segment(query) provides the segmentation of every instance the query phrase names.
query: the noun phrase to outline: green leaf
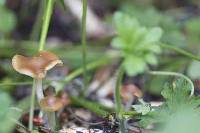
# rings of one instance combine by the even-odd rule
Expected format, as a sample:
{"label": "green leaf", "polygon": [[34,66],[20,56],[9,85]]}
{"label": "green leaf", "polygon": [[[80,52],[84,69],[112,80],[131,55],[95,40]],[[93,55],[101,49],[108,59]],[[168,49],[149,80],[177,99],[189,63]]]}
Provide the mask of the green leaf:
{"label": "green leaf", "polygon": [[161,28],[157,27],[150,29],[144,39],[144,42],[151,43],[155,43],[159,41],[162,35],[162,31]]}
{"label": "green leaf", "polygon": [[120,12],[116,12],[118,13],[115,13],[114,18],[114,22],[117,32],[117,33],[125,38],[133,33],[134,33],[134,32],[139,26],[139,25],[138,21],[134,18],[129,17],[129,16],[124,14]]}
{"label": "green leaf", "polygon": [[[189,83],[186,81],[182,79],[178,79],[173,82],[174,83],[169,83],[165,84],[163,91],[161,93],[165,100],[165,103],[158,107],[154,107],[154,110],[146,115],[145,115],[140,118],[142,119],[140,123],[144,126],[146,126],[150,124],[156,124],[160,126],[159,131],[159,133],[179,133],[182,129],[180,129],[184,127],[175,127],[173,128],[178,130],[175,132],[172,132],[175,130],[171,130],[172,126],[182,125],[184,121],[190,121],[190,123],[195,123],[200,120],[200,112],[199,108],[200,102],[200,98],[198,97],[190,97],[190,91],[191,87]],[[188,124],[188,127],[186,124],[184,128],[189,128],[191,129],[191,124]],[[196,129],[199,127],[197,126],[192,127]],[[189,130],[185,129],[184,130],[188,131]],[[190,133],[196,133],[191,130],[193,132]],[[190,116],[192,116],[191,118],[190,120]],[[185,111],[187,112],[182,112]],[[197,117],[192,117],[195,116]]]}
{"label": "green leaf", "polygon": [[157,65],[158,63],[156,56],[154,54],[148,53],[150,54],[145,55],[145,59],[147,62],[148,63],[152,65]]}
{"label": "green leaf", "polygon": [[137,113],[141,113],[142,115],[146,115],[147,114],[151,111],[151,107],[150,104],[144,104],[140,105],[134,105],[132,106],[135,110]]}
{"label": "green leaf", "polygon": [[146,68],[146,64],[143,59],[135,56],[130,56],[126,57],[123,63],[124,66],[126,71],[129,76],[134,76],[143,72]]}
{"label": "green leaf", "polygon": [[0,16],[1,20],[0,25],[0,32],[5,33],[11,32],[15,27],[16,23],[16,18],[14,14],[9,10],[5,8],[0,6]]}
{"label": "green leaf", "polygon": [[14,116],[12,115],[16,114],[12,112],[11,113],[10,108],[12,101],[8,94],[1,92],[0,93],[0,108],[1,106],[0,117],[1,121],[0,122],[0,132],[3,133],[7,133],[12,132],[10,131],[14,128],[14,124],[11,120],[12,117],[14,120]]}
{"label": "green leaf", "polygon": [[117,37],[113,39],[111,43],[112,47],[113,47],[117,49],[124,49],[126,46],[125,41],[124,43],[124,39],[123,41],[120,37]]}
{"label": "green leaf", "polygon": [[143,73],[148,67],[147,63],[148,64],[154,65],[158,63],[156,56],[153,54],[157,54],[161,53],[161,49],[159,45],[157,45],[159,42],[162,34],[162,30],[158,27],[148,28],[141,26],[137,19],[121,12],[117,12],[116,14],[115,12],[114,19],[115,29],[117,33],[117,36],[113,38],[112,42],[111,43],[112,47],[113,47],[121,51],[121,57],[125,58],[124,59],[123,64],[127,74],[130,76],[134,76],[138,74]]}
{"label": "green leaf", "polygon": [[173,114],[168,116],[167,121],[163,126],[164,127],[160,129],[160,133],[197,133],[200,129],[199,122],[200,124],[200,113],[199,111],[192,108],[184,107],[186,108],[181,108],[176,112]]}
{"label": "green leaf", "polygon": [[[162,96],[166,99],[166,102],[168,106],[171,110],[175,110],[181,106],[183,104],[187,104],[189,99],[189,95],[191,90],[191,88],[190,84],[186,81],[182,79],[179,79],[177,80],[171,84],[167,83],[164,87],[163,91],[161,92]],[[180,106],[177,106],[178,105]]]}

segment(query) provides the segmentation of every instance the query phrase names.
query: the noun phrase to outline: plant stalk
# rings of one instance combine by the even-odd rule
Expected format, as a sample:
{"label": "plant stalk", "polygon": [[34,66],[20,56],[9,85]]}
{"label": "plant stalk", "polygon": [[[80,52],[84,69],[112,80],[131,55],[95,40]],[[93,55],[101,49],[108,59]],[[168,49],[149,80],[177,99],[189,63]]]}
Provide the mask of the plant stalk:
{"label": "plant stalk", "polygon": [[50,130],[55,131],[56,125],[56,123],[55,112],[46,112],[48,120],[48,126],[52,129]]}
{"label": "plant stalk", "polygon": [[[45,43],[46,39],[49,26],[50,20],[53,10],[54,0],[48,0],[47,7],[44,14],[42,29],[41,36],[40,35],[39,51],[42,51],[44,48]],[[32,94],[31,103],[31,107],[29,121],[29,130],[31,131],[33,128],[33,123],[34,111],[35,93],[36,93],[38,101],[39,103],[40,101],[43,97],[44,97],[42,87],[42,79],[34,79]]]}
{"label": "plant stalk", "polygon": [[121,133],[125,133],[125,125],[123,115],[122,117],[121,112],[123,109],[121,101],[121,94],[120,96],[121,88],[121,84],[123,77],[125,70],[124,72],[123,66],[120,66],[118,73],[117,80],[116,80],[115,95],[114,94],[115,100],[115,108],[117,115],[118,118],[120,123],[120,129]]}
{"label": "plant stalk", "polygon": [[82,6],[83,4],[82,9],[82,25],[81,30],[82,40],[81,38],[82,46],[82,55],[83,65],[83,69],[84,73],[83,71],[84,88],[84,94],[87,88],[87,66],[86,68],[87,60],[87,43],[86,45],[87,41],[86,42],[87,38],[86,29],[86,25],[87,17],[86,19],[87,15],[87,0],[82,0]]}
{"label": "plant stalk", "polygon": [[172,50],[178,53],[190,58],[194,60],[200,61],[200,57],[192,54],[192,53],[189,52],[179,48],[169,45],[165,44],[161,44],[160,46],[164,48]]}
{"label": "plant stalk", "polygon": [[38,102],[39,104],[40,100],[44,98],[44,96],[42,86],[42,79],[35,79],[36,90],[37,100],[38,98]]}
{"label": "plant stalk", "polygon": [[106,107],[100,104],[93,102],[87,100],[79,97],[76,97],[72,96],[73,97],[70,97],[71,102],[72,100],[72,104],[76,105],[81,106],[88,109],[97,115],[102,117],[106,117],[109,113],[108,110],[113,110],[111,109]]}
{"label": "plant stalk", "polygon": [[41,16],[45,13],[42,13],[45,11],[45,7],[46,1],[45,0],[41,0],[39,3],[39,9],[37,13],[36,19],[31,32],[30,36],[30,40],[34,41],[38,41],[39,37],[39,35],[41,27],[42,19],[43,17]]}
{"label": "plant stalk", "polygon": [[31,101],[30,105],[31,103],[30,107],[29,120],[29,130],[31,131],[33,128],[33,124],[34,110],[35,101],[36,87],[36,83],[34,79],[33,83],[31,97]]}
{"label": "plant stalk", "polygon": [[44,48],[45,43],[46,39],[49,26],[51,17],[52,15],[54,3],[54,0],[48,0],[46,10],[44,14],[42,29],[40,38],[39,47],[39,51],[42,51]]}
{"label": "plant stalk", "polygon": [[32,90],[30,107],[29,120],[29,129],[30,131],[33,130],[33,123],[34,111],[35,99],[35,95],[37,95],[38,102],[40,102],[41,99],[44,98],[42,87],[42,79],[36,79],[36,77],[33,81],[33,85]]}

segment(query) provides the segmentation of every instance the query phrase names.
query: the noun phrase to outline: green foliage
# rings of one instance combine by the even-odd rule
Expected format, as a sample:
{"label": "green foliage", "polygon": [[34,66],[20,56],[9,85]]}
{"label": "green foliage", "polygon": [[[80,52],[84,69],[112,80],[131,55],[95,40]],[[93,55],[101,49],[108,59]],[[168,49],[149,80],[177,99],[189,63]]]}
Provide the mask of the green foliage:
{"label": "green foliage", "polygon": [[200,62],[196,61],[192,61],[187,70],[188,75],[193,79],[199,79],[200,77],[200,71],[199,70],[200,66]]}
{"label": "green foliage", "polygon": [[14,14],[9,10],[2,6],[0,6],[0,16],[1,20],[0,27],[0,32],[5,33],[11,32],[15,27],[16,23],[16,18]]}
{"label": "green foliage", "polygon": [[185,27],[186,25],[186,30],[188,34],[189,39],[190,41],[196,43],[194,42],[198,43],[200,40],[200,25],[199,27],[200,21],[200,17],[196,17],[198,18],[194,18],[188,21],[187,20]]}
{"label": "green foliage", "polygon": [[[183,68],[184,65],[185,67],[188,62],[183,58],[169,58],[167,57],[165,58],[163,57],[160,58],[162,59],[159,63],[159,65],[157,69],[163,71],[170,71],[175,72],[180,71],[181,73],[180,68]],[[145,85],[145,88],[152,94],[156,95],[160,95],[161,92],[163,88],[163,85],[171,79],[167,76],[151,76],[150,75],[149,80]],[[177,61],[174,61],[175,60]]]}
{"label": "green foliage", "polygon": [[0,6],[3,6],[5,4],[5,0],[0,0]]}
{"label": "green foliage", "polygon": [[[162,97],[163,96],[166,101],[166,103],[165,103],[170,110],[176,111],[181,105],[186,104],[187,104],[189,100],[190,101],[189,93],[191,90],[191,86],[187,81],[181,79],[177,80],[171,84],[169,83],[165,84],[163,91],[161,93]],[[180,106],[177,106],[178,105]]]}
{"label": "green foliage", "polygon": [[200,111],[198,107],[200,103],[200,101],[199,97],[189,97],[189,94],[191,89],[190,84],[185,81],[185,80],[180,79],[178,80],[177,80],[171,84],[167,83],[164,87],[164,88],[161,94],[164,98],[166,100],[164,104],[158,107],[155,107],[153,111],[142,117],[142,119],[140,123],[141,125],[146,126],[150,124],[155,124],[158,126],[157,130],[159,130],[159,133],[188,133],[188,132],[192,133],[196,133],[197,129],[199,130],[200,129],[197,123],[199,123],[200,121]]}
{"label": "green foliage", "polygon": [[148,27],[157,26],[162,28],[163,30],[163,35],[161,39],[164,43],[166,43],[174,45],[183,46],[183,44],[187,44],[185,42],[185,38],[182,32],[181,31],[181,25],[171,14],[167,14],[162,12],[151,6],[150,7],[146,7],[137,5],[133,5],[129,3],[130,4],[126,4],[122,7],[122,11],[131,15],[138,19],[139,22],[143,25]]}
{"label": "green foliage", "polygon": [[142,115],[146,115],[147,114],[151,111],[151,107],[150,104],[146,103],[144,104],[138,105],[134,105],[132,106],[137,113],[141,113]]}
{"label": "green foliage", "polygon": [[40,132],[36,130],[32,130],[31,133],[38,133]]}
{"label": "green foliage", "polygon": [[123,65],[127,74],[130,76],[133,76],[142,73],[148,68],[147,64],[156,65],[157,63],[157,59],[155,54],[157,54],[161,53],[161,49],[159,45],[158,44],[162,34],[162,30],[161,29],[157,27],[151,28],[147,28],[140,25],[137,19],[134,18],[120,12],[117,12],[114,16],[114,23],[117,34],[117,35],[112,41],[112,46],[115,48],[120,50],[121,54],[124,59],[123,61]]}
{"label": "green foliage", "polygon": [[0,115],[0,120],[1,118],[0,125],[0,132],[3,133],[7,133],[11,132],[12,128],[13,130],[14,124],[11,120],[11,118],[14,119],[13,112],[11,112],[10,107],[12,103],[12,101],[8,94],[0,92],[0,108],[1,106]]}

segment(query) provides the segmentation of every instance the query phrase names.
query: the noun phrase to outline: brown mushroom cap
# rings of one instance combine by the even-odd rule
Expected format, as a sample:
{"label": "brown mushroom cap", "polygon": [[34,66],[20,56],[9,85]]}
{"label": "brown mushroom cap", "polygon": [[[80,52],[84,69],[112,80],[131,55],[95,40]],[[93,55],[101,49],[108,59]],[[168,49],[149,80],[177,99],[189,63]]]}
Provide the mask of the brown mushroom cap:
{"label": "brown mushroom cap", "polygon": [[71,102],[69,95],[65,92],[64,91],[60,91],[57,96],[58,97],[60,98],[63,104],[64,106],[65,104],[65,106],[70,104]]}
{"label": "brown mushroom cap", "polygon": [[143,94],[141,90],[136,86],[133,84],[126,84],[128,85],[124,85],[121,90],[121,96],[127,101],[128,100],[130,96],[135,96],[139,98],[143,96]]}
{"label": "brown mushroom cap", "polygon": [[34,78],[44,78],[46,76],[46,72],[52,68],[56,65],[62,65],[63,63],[56,55],[50,52],[44,51],[40,51],[36,56],[32,57],[27,57],[20,55],[15,55],[12,60],[12,64],[14,69],[18,72],[22,74],[24,74],[30,76]]}
{"label": "brown mushroom cap", "polygon": [[41,109],[47,112],[54,112],[60,109],[64,106],[61,99],[54,96],[48,96],[44,98],[40,101],[39,105],[40,104]]}

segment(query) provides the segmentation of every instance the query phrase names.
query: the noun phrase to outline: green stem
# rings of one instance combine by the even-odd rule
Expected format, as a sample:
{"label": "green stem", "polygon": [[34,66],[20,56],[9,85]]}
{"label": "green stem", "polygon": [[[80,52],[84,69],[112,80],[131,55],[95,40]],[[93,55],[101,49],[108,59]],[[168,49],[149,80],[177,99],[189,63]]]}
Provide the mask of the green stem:
{"label": "green stem", "polygon": [[55,119],[56,115],[55,117],[55,112],[46,112],[48,119],[48,124],[50,125],[48,125],[54,133],[56,126],[56,117]]}
{"label": "green stem", "polygon": [[116,104],[115,108],[118,115],[122,109],[121,108],[121,104],[122,106],[121,101],[121,97],[120,92],[121,88],[121,84],[124,73],[124,71],[122,67],[120,67],[119,70],[116,83],[115,92],[115,96],[114,94],[115,98],[115,104],[116,102],[115,106]]}
{"label": "green stem", "polygon": [[174,51],[178,53],[188,57],[195,60],[200,61],[200,57],[192,54],[192,53],[186,51],[182,49],[181,49],[170,45],[164,44],[159,45],[164,48],[166,48]]}
{"label": "green stem", "polygon": [[117,115],[118,118],[120,123],[120,129],[121,133],[125,133],[125,128],[123,115],[122,117],[121,113],[122,109],[123,111],[122,107],[121,98],[120,91],[121,93],[121,84],[123,77],[125,70],[124,72],[123,66],[120,66],[117,78],[115,90],[115,96],[114,94],[115,100],[115,108]]}
{"label": "green stem", "polygon": [[141,113],[137,113],[136,111],[121,111],[121,115],[123,116],[127,116],[132,117],[136,116]]}
{"label": "green stem", "polygon": [[188,80],[188,82],[191,86],[191,90],[190,97],[192,97],[194,93],[194,86],[192,81],[186,76],[180,73],[173,72],[159,71],[149,71],[148,73],[153,75],[157,75],[172,76],[176,76],[182,78],[184,78],[187,82]]}
{"label": "green stem", "polygon": [[[42,84],[42,79],[34,79],[31,99],[31,105],[29,119],[29,130],[31,131],[33,128],[33,124],[34,110],[35,94],[37,90],[37,92],[38,100],[40,101],[42,97],[43,99]],[[39,50],[40,51],[44,49],[44,46],[47,34],[50,21],[51,16],[52,14],[54,2],[54,0],[48,0],[47,7],[47,9],[46,9],[43,23],[41,35],[40,41]]]}
{"label": "green stem", "polygon": [[87,60],[87,46],[86,42],[87,44],[86,37],[87,39],[86,28],[86,22],[87,18],[86,20],[87,12],[87,0],[83,0],[82,13],[82,26],[81,30],[82,40],[81,38],[82,42],[82,53],[83,65],[83,69],[84,73],[83,71],[84,85],[84,92],[86,91],[87,85],[87,66],[86,68]]}
{"label": "green stem", "polygon": [[36,82],[34,79],[33,84],[31,96],[31,101],[30,105],[31,103],[30,107],[29,120],[29,130],[31,131],[33,128],[33,123],[34,109],[35,102],[36,88]]}
{"label": "green stem", "polygon": [[43,18],[44,20],[43,21],[42,30],[40,38],[39,47],[39,51],[42,51],[44,48],[45,43],[46,39],[49,26],[51,17],[53,10],[54,0],[48,0],[47,4],[47,8],[44,14],[45,14],[44,18]]}
{"label": "green stem", "polygon": [[71,97],[70,98],[72,102],[72,104],[81,106],[88,109],[97,115],[102,117],[106,117],[109,113],[109,112],[105,110],[109,110],[107,109],[109,108],[105,107],[104,106],[94,102],[88,101],[84,99],[79,97],[73,97],[75,96]]}
{"label": "green stem", "polygon": [[[108,61],[108,59],[104,59],[106,58],[102,59],[101,59],[97,61],[90,63],[87,65],[86,66],[87,70],[91,70],[99,66],[107,63]],[[67,76],[64,80],[64,81],[68,82],[75,78],[76,77],[82,74],[83,72],[84,74],[84,69],[82,68],[80,68],[76,70],[71,73],[69,73],[71,74]]]}
{"label": "green stem", "polygon": [[41,27],[42,20],[42,16],[44,13],[45,8],[43,7],[45,7],[45,3],[46,1],[45,0],[41,0],[39,3],[39,10],[37,14],[35,22],[33,26],[32,31],[30,35],[30,40],[34,41],[38,41],[39,37],[39,35]]}
{"label": "green stem", "polygon": [[0,83],[0,86],[12,86],[25,85],[29,85],[34,83],[31,81],[26,81],[24,82],[19,82],[5,83]]}

